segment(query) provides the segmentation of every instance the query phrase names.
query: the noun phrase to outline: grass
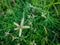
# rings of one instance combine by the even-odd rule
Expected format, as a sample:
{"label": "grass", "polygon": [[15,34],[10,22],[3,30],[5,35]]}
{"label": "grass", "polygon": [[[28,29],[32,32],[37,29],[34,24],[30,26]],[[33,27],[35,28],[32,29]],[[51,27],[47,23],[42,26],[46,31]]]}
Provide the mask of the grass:
{"label": "grass", "polygon": [[[60,33],[59,35],[60,31],[60,1],[58,0],[0,0],[0,45],[60,45]],[[19,24],[21,23],[21,20],[23,17],[24,14],[24,25],[27,25],[31,27],[28,29],[23,29],[22,31],[22,35],[23,36],[19,37],[19,30],[15,30],[13,29],[17,27],[13,24],[15,22]]]}

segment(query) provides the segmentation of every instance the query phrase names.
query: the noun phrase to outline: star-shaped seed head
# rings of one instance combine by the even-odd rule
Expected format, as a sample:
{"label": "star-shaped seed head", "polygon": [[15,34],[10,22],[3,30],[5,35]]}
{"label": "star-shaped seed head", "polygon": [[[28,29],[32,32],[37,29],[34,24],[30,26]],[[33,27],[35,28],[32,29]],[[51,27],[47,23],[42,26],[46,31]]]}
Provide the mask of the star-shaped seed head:
{"label": "star-shaped seed head", "polygon": [[16,37],[12,36],[12,41],[16,39],[18,39],[18,37]]}
{"label": "star-shaped seed head", "polygon": [[31,42],[30,41],[30,45],[37,45],[34,40]]}
{"label": "star-shaped seed head", "polygon": [[10,34],[8,30],[6,33],[5,31],[5,36],[9,35]]}
{"label": "star-shaped seed head", "polygon": [[46,18],[46,13],[43,13],[43,11],[41,16],[45,18]]}
{"label": "star-shaped seed head", "polygon": [[22,29],[26,28],[30,28],[30,26],[23,26],[24,22],[24,15],[21,21],[20,25],[15,22],[14,21],[14,25],[16,25],[18,27],[14,29],[16,30],[19,30],[19,37],[21,37],[22,31]]}

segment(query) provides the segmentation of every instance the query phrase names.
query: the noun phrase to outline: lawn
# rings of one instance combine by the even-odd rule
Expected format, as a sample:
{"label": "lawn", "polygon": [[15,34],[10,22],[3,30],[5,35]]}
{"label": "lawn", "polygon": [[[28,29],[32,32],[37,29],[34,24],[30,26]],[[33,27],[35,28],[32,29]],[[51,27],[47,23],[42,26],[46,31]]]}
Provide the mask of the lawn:
{"label": "lawn", "polygon": [[0,45],[60,45],[60,0],[0,0]]}

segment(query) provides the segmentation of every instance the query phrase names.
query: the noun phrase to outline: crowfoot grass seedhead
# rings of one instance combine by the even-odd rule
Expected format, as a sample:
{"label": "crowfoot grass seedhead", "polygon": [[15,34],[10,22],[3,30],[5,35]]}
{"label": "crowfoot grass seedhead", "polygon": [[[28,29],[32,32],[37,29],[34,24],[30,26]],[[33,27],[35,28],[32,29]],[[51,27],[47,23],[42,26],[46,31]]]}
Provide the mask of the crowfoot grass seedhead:
{"label": "crowfoot grass seedhead", "polygon": [[43,13],[43,11],[41,16],[45,18],[46,18],[46,13]]}
{"label": "crowfoot grass seedhead", "polygon": [[28,5],[33,8],[34,6],[30,4]]}
{"label": "crowfoot grass seedhead", "polygon": [[31,19],[37,17],[36,15],[32,14],[33,15],[28,15],[28,18]]}
{"label": "crowfoot grass seedhead", "polygon": [[30,7],[36,9],[36,7],[32,6],[34,5],[29,4]]}
{"label": "crowfoot grass seedhead", "polygon": [[36,17],[33,13],[32,16],[32,18],[35,18]]}
{"label": "crowfoot grass seedhead", "polygon": [[29,25],[32,25],[32,23],[33,22],[29,21]]}
{"label": "crowfoot grass seedhead", "polygon": [[6,13],[9,14],[13,14],[13,10],[11,9],[7,9]]}
{"label": "crowfoot grass seedhead", "polygon": [[9,34],[10,30],[9,28],[9,31],[5,32],[5,36],[8,36],[10,33]]}
{"label": "crowfoot grass seedhead", "polygon": [[31,15],[28,15],[28,18],[31,18]]}
{"label": "crowfoot grass seedhead", "polygon": [[19,30],[19,37],[21,37],[22,31],[22,29],[26,28],[30,28],[30,26],[23,26],[24,22],[24,16],[21,21],[20,25],[15,22],[14,21],[14,25],[16,25],[18,27],[14,29],[17,30]]}
{"label": "crowfoot grass seedhead", "polygon": [[30,41],[30,45],[37,45],[34,40],[31,42]]}
{"label": "crowfoot grass seedhead", "polygon": [[10,34],[9,31],[7,32],[5,32],[5,36],[9,35]]}
{"label": "crowfoot grass seedhead", "polygon": [[18,37],[16,37],[12,36],[12,41],[16,39],[18,39]]}

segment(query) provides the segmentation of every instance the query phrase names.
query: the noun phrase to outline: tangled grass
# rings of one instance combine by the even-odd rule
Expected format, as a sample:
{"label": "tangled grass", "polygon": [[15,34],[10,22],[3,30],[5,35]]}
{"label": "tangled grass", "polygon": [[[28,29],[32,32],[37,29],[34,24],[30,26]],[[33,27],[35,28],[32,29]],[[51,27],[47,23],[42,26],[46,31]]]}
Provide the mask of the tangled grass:
{"label": "tangled grass", "polygon": [[[0,0],[0,45],[60,45],[60,33],[59,35],[60,31],[60,0]],[[17,27],[12,23],[15,22],[19,24],[20,24],[21,20],[23,17],[24,14],[24,25],[27,25],[31,27],[28,29],[22,29],[22,33],[20,38],[19,35],[19,30],[18,29],[16,30],[13,29]]]}

